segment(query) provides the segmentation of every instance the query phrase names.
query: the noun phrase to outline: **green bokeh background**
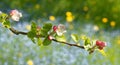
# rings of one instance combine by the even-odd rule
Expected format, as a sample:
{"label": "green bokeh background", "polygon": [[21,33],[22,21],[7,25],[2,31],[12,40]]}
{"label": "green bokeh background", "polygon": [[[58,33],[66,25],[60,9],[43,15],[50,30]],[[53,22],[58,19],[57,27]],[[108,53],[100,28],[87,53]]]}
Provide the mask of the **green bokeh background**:
{"label": "green bokeh background", "polygon": [[[0,26],[0,65],[27,65],[28,60],[32,60],[34,64],[35,65],[119,65],[120,63],[119,55],[120,51],[119,49],[120,47],[120,17],[120,0],[0,0],[0,11],[6,12],[8,13],[13,9],[17,9],[23,13],[23,18],[19,21],[21,22],[12,22],[12,26],[19,30],[26,31],[27,31],[26,26],[30,24],[31,21],[35,21],[40,25],[41,25],[45,22],[50,22],[54,24],[58,24],[61,23],[66,25],[67,29],[67,33],[66,36],[69,41],[67,41],[72,43],[74,41],[71,41],[70,36],[71,33],[76,33],[80,35],[82,34],[88,36],[92,39],[97,39],[102,40],[107,42],[107,46],[105,49],[105,51],[107,55],[107,57],[101,54],[100,52],[96,51],[93,54],[89,55],[87,51],[74,47],[70,47],[66,45],[56,44],[54,41],[50,46],[46,47],[40,47],[37,45],[32,43],[27,37],[27,36],[20,35],[18,36],[13,34],[8,30]],[[73,14],[75,18],[74,18],[73,22],[70,23],[66,22],[66,12],[69,11]],[[57,19],[54,22],[50,21],[48,17],[52,15]],[[111,27],[110,24],[111,21],[115,21],[116,24],[115,27]],[[102,19],[107,17],[108,21],[107,23],[102,23]],[[99,31],[96,31],[93,29],[95,25],[99,27]]]}
{"label": "green bokeh background", "polygon": [[[118,0],[58,0],[60,1],[56,0],[1,0],[0,5],[0,10],[5,11],[7,11],[13,9],[18,9],[23,11],[26,15],[26,16],[24,15],[25,20],[27,17],[27,20],[31,20],[35,19],[35,20],[43,18],[47,19],[49,17],[47,16],[54,15],[56,17],[60,18],[60,20],[61,22],[65,20],[65,14],[67,11],[71,11],[75,17],[75,20],[73,20],[77,22],[88,23],[92,23],[98,25],[102,28],[107,29],[113,29],[110,25],[111,20],[116,22],[116,27],[115,25],[114,29],[118,29],[120,28],[119,23],[120,25],[120,17],[119,19],[120,15],[120,1]],[[108,20],[108,22],[106,24],[102,23],[102,18],[107,18]]]}

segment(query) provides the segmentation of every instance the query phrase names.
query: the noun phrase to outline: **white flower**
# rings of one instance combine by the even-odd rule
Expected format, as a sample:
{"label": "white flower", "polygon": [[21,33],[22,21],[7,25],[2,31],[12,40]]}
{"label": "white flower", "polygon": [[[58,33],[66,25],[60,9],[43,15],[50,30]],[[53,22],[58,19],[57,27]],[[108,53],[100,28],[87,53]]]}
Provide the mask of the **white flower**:
{"label": "white flower", "polygon": [[58,36],[62,36],[66,31],[65,26],[61,24],[59,24],[57,28],[56,32]]}
{"label": "white flower", "polygon": [[20,17],[22,17],[22,13],[17,10],[13,10],[10,12],[11,18],[15,21],[19,21]]}
{"label": "white flower", "polygon": [[2,11],[0,11],[0,16],[2,13]]}

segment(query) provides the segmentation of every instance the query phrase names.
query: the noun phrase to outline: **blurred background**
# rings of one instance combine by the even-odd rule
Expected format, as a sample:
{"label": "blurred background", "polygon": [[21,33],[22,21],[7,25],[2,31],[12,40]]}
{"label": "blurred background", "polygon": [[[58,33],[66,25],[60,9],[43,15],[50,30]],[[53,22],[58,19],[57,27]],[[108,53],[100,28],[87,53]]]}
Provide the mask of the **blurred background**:
{"label": "blurred background", "polygon": [[[0,65],[119,65],[120,63],[119,55],[120,51],[119,49],[120,47],[120,17],[120,0],[1,0],[0,3],[0,11],[8,13],[13,9],[16,9],[23,13],[23,16],[20,22],[11,22],[13,27],[16,29],[23,31],[29,31],[30,29],[30,23],[31,21],[35,21],[40,27],[45,22],[50,22],[56,25],[61,23],[65,25],[67,28],[67,32],[66,36],[67,40],[70,40],[67,42],[73,42],[70,37],[70,33],[75,33],[81,35],[79,36],[84,35],[88,36],[92,39],[98,39],[107,42],[107,46],[104,50],[105,52],[100,51],[95,51],[93,54],[89,55],[87,51],[74,47],[70,47],[66,45],[56,44],[56,42],[53,42],[50,46],[46,47],[40,47],[36,44],[34,44],[26,37],[28,36],[18,35],[20,36],[15,35],[11,32],[0,25]],[[80,43],[82,43],[81,40]]]}

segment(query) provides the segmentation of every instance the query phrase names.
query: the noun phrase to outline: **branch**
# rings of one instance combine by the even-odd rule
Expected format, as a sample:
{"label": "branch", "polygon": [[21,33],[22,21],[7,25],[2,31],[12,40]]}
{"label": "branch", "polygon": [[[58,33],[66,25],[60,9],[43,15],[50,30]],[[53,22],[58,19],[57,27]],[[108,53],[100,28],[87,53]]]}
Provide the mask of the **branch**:
{"label": "branch", "polygon": [[59,41],[55,39],[52,39],[53,41],[65,44],[71,46],[79,47],[80,48],[85,49],[84,46],[81,46],[77,44],[71,44],[67,42]]}
{"label": "branch", "polygon": [[18,31],[13,28],[9,28],[10,31],[17,35],[22,34],[23,35],[27,35],[27,32]]}
{"label": "branch", "polygon": [[[67,42],[59,41],[55,39],[52,39],[52,41],[53,41],[65,44],[71,46],[79,47],[80,48],[85,49],[84,46],[81,46],[77,44],[71,44]],[[10,31],[17,35],[22,34],[23,35],[27,35],[27,32],[24,32],[16,30],[13,28],[9,28]]]}

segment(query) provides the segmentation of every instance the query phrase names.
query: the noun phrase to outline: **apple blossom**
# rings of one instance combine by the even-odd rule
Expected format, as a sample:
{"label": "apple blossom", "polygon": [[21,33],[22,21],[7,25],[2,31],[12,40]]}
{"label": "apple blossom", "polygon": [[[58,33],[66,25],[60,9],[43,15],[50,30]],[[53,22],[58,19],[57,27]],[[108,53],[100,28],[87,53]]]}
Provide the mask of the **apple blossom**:
{"label": "apple blossom", "polygon": [[52,30],[56,32],[58,36],[62,36],[66,31],[65,26],[62,24],[57,25],[59,26],[55,26],[52,28],[54,29]]}
{"label": "apple blossom", "polygon": [[22,13],[15,9],[16,10],[12,10],[10,13],[10,17],[11,15],[12,20],[17,21],[19,21],[20,17],[22,17]]}

